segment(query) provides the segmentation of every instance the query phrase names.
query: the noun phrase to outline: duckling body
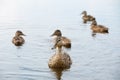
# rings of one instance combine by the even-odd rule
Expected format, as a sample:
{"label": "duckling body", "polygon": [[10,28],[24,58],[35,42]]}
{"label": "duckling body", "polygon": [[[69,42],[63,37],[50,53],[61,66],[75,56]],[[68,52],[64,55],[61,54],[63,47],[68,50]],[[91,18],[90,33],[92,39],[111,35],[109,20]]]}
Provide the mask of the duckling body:
{"label": "duckling body", "polygon": [[72,64],[70,56],[66,53],[64,52],[57,52],[59,53],[55,53],[51,58],[52,59],[50,59],[48,64],[50,68],[64,68],[69,69],[71,64]]}
{"label": "duckling body", "polygon": [[84,11],[81,13],[83,14],[82,19],[83,19],[83,23],[87,23],[87,21],[93,21],[95,18],[92,16],[91,15],[87,15],[87,13],[88,12]]}
{"label": "duckling body", "polygon": [[12,40],[12,43],[17,46],[22,46],[20,45],[24,44],[25,41],[23,37],[21,36],[24,35],[21,31],[16,31],[15,35]]}
{"label": "duckling body", "polygon": [[72,61],[69,55],[70,54],[68,54],[62,50],[62,45],[63,47],[62,42],[62,40],[61,39],[57,41],[55,47],[56,45],[56,50],[55,54],[51,57],[48,63],[48,66],[51,68],[56,68],[69,69],[72,63]]}
{"label": "duckling body", "polygon": [[60,30],[55,30],[55,31],[52,35],[52,36],[56,36],[56,38],[54,38],[55,44],[56,42],[58,37],[60,37],[63,45],[65,48],[71,48],[71,40],[66,37],[62,36],[62,34]]}
{"label": "duckling body", "polygon": [[95,19],[93,22],[92,20],[91,28],[94,33],[108,33],[108,28],[102,25],[97,25],[97,23]]}

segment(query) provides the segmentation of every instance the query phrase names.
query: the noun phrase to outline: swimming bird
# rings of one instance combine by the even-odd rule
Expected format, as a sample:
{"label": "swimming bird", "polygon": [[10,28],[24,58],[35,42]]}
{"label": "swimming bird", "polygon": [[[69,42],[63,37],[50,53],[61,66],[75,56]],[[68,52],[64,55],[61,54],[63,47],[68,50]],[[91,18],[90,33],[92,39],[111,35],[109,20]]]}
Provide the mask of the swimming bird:
{"label": "swimming bird", "polygon": [[87,11],[84,11],[80,14],[83,14],[82,19],[83,19],[83,23],[87,23],[87,21],[93,21],[95,18],[93,16],[89,15],[87,15]]}
{"label": "swimming bird", "polygon": [[26,36],[22,33],[23,32],[19,30],[17,31],[16,31],[15,35],[12,40],[12,43],[17,46],[21,46],[25,41],[23,37],[21,36]]}
{"label": "swimming bird", "polygon": [[49,60],[48,64],[49,68],[52,68],[61,69],[59,68],[64,69],[69,69],[72,63],[72,61],[69,55],[68,53],[67,55],[67,53],[63,51],[62,46],[63,48],[63,44],[61,38],[57,38],[56,45],[55,43],[56,48],[55,46],[56,50],[55,54],[49,59]]}
{"label": "swimming bird", "polygon": [[93,20],[91,26],[91,30],[95,33],[109,33],[108,30],[108,28],[106,26],[100,25],[97,24],[96,20]]}
{"label": "swimming bird", "polygon": [[53,34],[50,36],[57,36],[54,38],[55,44],[58,37],[61,38],[62,43],[62,47],[63,46],[66,48],[71,48],[71,40],[66,37],[62,36],[62,35],[61,31],[57,29],[58,30],[55,30]]}

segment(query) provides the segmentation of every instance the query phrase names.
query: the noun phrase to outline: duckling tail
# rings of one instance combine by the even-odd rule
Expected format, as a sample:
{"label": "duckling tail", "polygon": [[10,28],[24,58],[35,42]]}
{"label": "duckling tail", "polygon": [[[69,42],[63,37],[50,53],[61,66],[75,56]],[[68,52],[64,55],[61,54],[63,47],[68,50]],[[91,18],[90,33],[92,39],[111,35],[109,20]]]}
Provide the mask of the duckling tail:
{"label": "duckling tail", "polygon": [[103,33],[109,33],[108,29],[107,29],[103,31],[105,32]]}
{"label": "duckling tail", "polygon": [[68,44],[62,45],[66,48],[71,48],[71,43],[66,43]]}

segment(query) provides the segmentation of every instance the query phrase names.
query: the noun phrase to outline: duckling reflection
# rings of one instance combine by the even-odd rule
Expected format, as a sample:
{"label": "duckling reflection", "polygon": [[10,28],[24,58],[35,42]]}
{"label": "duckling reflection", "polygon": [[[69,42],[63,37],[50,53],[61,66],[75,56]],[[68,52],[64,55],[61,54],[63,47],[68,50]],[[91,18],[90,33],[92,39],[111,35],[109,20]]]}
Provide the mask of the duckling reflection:
{"label": "duckling reflection", "polygon": [[72,48],[71,47],[71,40],[66,37],[62,36],[62,34],[60,30],[55,30],[55,32],[50,36],[56,36],[55,40],[54,38],[55,44],[58,37],[61,38],[62,44],[64,45],[61,45],[68,49]]}
{"label": "duckling reflection", "polygon": [[55,68],[51,68],[51,71],[54,72],[57,79],[57,80],[61,80],[61,79],[63,72],[65,69],[60,69],[62,68],[58,69],[60,68],[57,69]]}
{"label": "duckling reflection", "polygon": [[22,33],[23,32],[19,30],[17,31],[16,31],[15,35],[12,40],[12,43],[17,46],[22,46],[20,45],[24,44],[25,41],[23,37],[21,36],[26,36]]}
{"label": "duckling reflection", "polygon": [[92,32],[92,36],[91,34],[92,37],[96,37],[96,33]]}
{"label": "duckling reflection", "polygon": [[57,40],[55,45],[56,51],[54,55],[49,59],[48,66],[51,68],[56,68],[69,69],[72,63],[72,61],[69,55],[68,53],[67,55],[67,53],[63,51],[62,46],[63,48],[63,43],[61,39],[61,37],[57,37]]}
{"label": "duckling reflection", "polygon": [[95,18],[93,16],[89,15],[87,15],[87,11],[84,11],[80,14],[83,14],[82,19],[83,19],[83,23],[87,23],[87,21],[93,21]]}

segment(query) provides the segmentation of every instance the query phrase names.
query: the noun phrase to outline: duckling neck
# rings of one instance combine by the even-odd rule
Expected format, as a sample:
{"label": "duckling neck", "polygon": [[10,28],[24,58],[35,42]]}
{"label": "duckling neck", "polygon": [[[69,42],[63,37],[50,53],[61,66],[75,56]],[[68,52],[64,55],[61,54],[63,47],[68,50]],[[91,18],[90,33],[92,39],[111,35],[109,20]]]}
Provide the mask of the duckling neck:
{"label": "duckling neck", "polygon": [[21,35],[16,34],[15,37],[19,37]]}
{"label": "duckling neck", "polygon": [[98,26],[95,24],[91,24],[91,26]]}
{"label": "duckling neck", "polygon": [[57,46],[56,51],[56,53],[62,53],[62,48],[58,48]]}
{"label": "duckling neck", "polygon": [[85,11],[84,16],[87,16],[87,13]]}
{"label": "duckling neck", "polygon": [[91,25],[94,26],[98,25],[97,24],[96,20],[95,22],[94,20]]}

